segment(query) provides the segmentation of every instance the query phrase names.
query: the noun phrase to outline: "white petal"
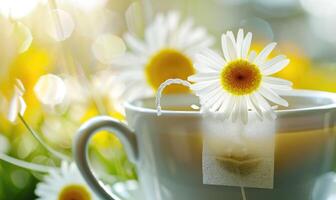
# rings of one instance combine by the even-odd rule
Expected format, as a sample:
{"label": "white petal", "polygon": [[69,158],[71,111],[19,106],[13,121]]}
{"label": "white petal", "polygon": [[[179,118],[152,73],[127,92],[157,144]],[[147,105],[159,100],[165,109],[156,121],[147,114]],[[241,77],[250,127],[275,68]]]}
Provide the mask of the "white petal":
{"label": "white petal", "polygon": [[199,63],[195,61],[194,66],[194,68],[198,71],[196,72],[203,73],[207,73],[209,72],[214,73],[218,73],[218,70],[216,69],[211,68],[211,67],[206,64],[202,63]]}
{"label": "white petal", "polygon": [[7,118],[10,122],[15,122],[18,114],[19,112],[19,103],[18,103],[19,101],[17,96],[14,96],[11,100],[10,102]]}
{"label": "white petal", "polygon": [[193,75],[192,75],[188,77],[188,81],[195,82],[206,81],[218,79],[219,75],[217,72],[210,72],[208,73],[200,73]]}
{"label": "white petal", "polygon": [[145,40],[148,46],[147,47],[148,50],[153,51],[157,49],[157,45],[155,40],[152,39],[155,38],[156,27],[155,24],[151,24],[147,29],[146,27],[145,34]]}
{"label": "white petal", "polygon": [[198,52],[203,49],[208,48],[213,45],[214,41],[214,38],[212,37],[206,37],[208,38],[204,38],[203,40],[192,46],[189,46],[186,50],[186,52],[190,55],[192,55],[196,53],[200,53]]}
{"label": "white petal", "polygon": [[208,87],[200,89],[196,91],[195,90],[196,94],[200,94],[201,97],[206,95],[210,92],[219,88],[220,88],[220,85],[218,84],[213,84]]}
{"label": "white petal", "polygon": [[204,49],[201,53],[210,58],[215,62],[216,62],[218,66],[220,66],[221,69],[226,63],[224,59],[216,52],[210,49]]}
{"label": "white petal", "polygon": [[263,107],[263,116],[266,116],[268,119],[273,120],[277,117],[276,116],[275,113],[274,113],[272,108],[266,100],[258,93],[258,92],[254,94],[257,100],[258,104],[262,109]]}
{"label": "white petal", "polygon": [[216,112],[224,102],[227,97],[226,93],[222,93],[218,100],[212,105],[211,110],[211,111]]}
{"label": "white petal", "polygon": [[201,101],[202,103],[207,104],[208,104],[208,107],[212,106],[212,105],[216,100],[216,98],[220,98],[218,97],[222,95],[220,94],[223,94],[223,91],[221,87],[217,87],[217,88],[213,90],[202,96]]}
{"label": "white petal", "polygon": [[240,108],[240,113],[241,119],[244,124],[246,124],[248,120],[248,113],[247,104],[246,97],[244,96],[241,97]]}
{"label": "white petal", "polygon": [[223,65],[222,65],[211,58],[206,56],[202,54],[197,54],[195,59],[197,60],[195,61],[201,64],[208,66],[210,68],[211,68],[215,70],[219,70],[221,69]]}
{"label": "white petal", "polygon": [[247,59],[248,53],[249,52],[252,39],[252,34],[253,33],[249,32],[244,39],[242,46],[242,53],[241,57],[244,59]]}
{"label": "white petal", "polygon": [[236,98],[237,97],[229,95],[231,96],[228,96],[224,103],[222,105],[219,109],[219,112],[222,112],[224,115],[224,119],[230,118],[229,117],[231,114],[234,108],[235,102],[236,102]]}
{"label": "white petal", "polygon": [[255,94],[251,94],[253,95],[250,95],[250,98],[251,102],[259,115],[262,116],[262,110],[260,108],[260,104],[259,106],[257,98]]}
{"label": "white petal", "polygon": [[236,100],[235,104],[233,108],[232,115],[232,122],[236,122],[240,113],[241,103],[241,98],[237,97],[239,98],[236,98]]}
{"label": "white petal", "polygon": [[257,114],[258,118],[262,120],[263,119],[262,110],[260,108],[260,106],[259,106],[255,97],[253,93],[252,95],[251,95],[247,98],[247,102],[248,106],[251,106],[252,110],[253,111]]}
{"label": "white petal", "polygon": [[160,15],[159,14],[155,21],[155,23],[152,28],[152,32],[153,32],[151,40],[153,44],[153,50],[156,51],[166,46],[165,43],[166,36],[165,35],[166,29],[162,23],[162,16]]}
{"label": "white petal", "polygon": [[275,48],[276,44],[275,42],[269,44],[259,53],[254,62],[255,62],[256,65],[259,65],[264,62],[266,58],[267,58],[274,48]]}
{"label": "white petal", "polygon": [[221,39],[222,45],[222,49],[224,57],[226,62],[230,62],[231,60],[230,55],[228,49],[227,38],[226,40],[227,36],[224,34],[222,34]]}
{"label": "white petal", "polygon": [[218,88],[211,93],[208,94],[210,95],[204,96],[204,101],[202,101],[202,105],[203,105],[210,108],[220,99],[222,95],[221,90],[222,89]]}
{"label": "white petal", "polygon": [[161,14],[162,15],[158,15],[156,22],[157,31],[156,33],[156,37],[152,39],[156,39],[158,48],[161,48],[166,44],[167,40],[168,33],[168,29],[169,28],[165,27],[165,19],[163,15]]}
{"label": "white petal", "polygon": [[262,69],[262,74],[268,76],[266,75],[271,75],[280,71],[286,67],[289,63],[290,62],[289,59],[285,59],[287,60],[284,60],[275,64],[276,65],[273,65],[263,70]]}
{"label": "white petal", "polygon": [[261,62],[260,67],[262,70],[272,66],[273,65],[286,59],[287,58],[283,55],[279,55],[275,57],[265,62],[266,63],[262,63]]}
{"label": "white petal", "polygon": [[17,117],[19,113],[22,117],[23,116],[26,109],[26,104],[23,98],[22,99],[23,92],[21,91],[23,87],[23,85],[20,85],[21,89],[19,89],[16,85],[15,87],[14,94],[10,102],[8,110],[7,119],[11,122],[15,122],[17,118]]}
{"label": "white petal", "polygon": [[201,89],[205,88],[217,83],[219,81],[217,80],[212,80],[210,81],[204,81],[195,83],[190,86],[191,89],[196,92]]}
{"label": "white petal", "polygon": [[239,29],[237,36],[236,46],[237,52],[237,57],[240,58],[241,58],[242,52],[242,45],[244,37],[244,33],[243,29]]}
{"label": "white petal", "polygon": [[188,33],[193,31],[191,31],[191,30],[194,23],[192,19],[191,18],[186,20],[180,25],[178,30],[176,30],[177,38],[177,44],[174,45],[178,45],[182,48],[186,47],[185,46],[185,41],[186,41],[188,37]]}
{"label": "white petal", "polygon": [[275,84],[282,85],[291,86],[293,85],[292,82],[289,81],[284,79],[273,77],[268,76],[264,76],[263,79],[264,82],[271,84]]}
{"label": "white petal", "polygon": [[124,36],[124,38],[128,46],[134,51],[139,53],[146,52],[146,49],[144,45],[140,40],[128,33],[127,32]]}
{"label": "white petal", "polygon": [[286,106],[288,106],[288,102],[284,99],[282,98],[277,94],[271,90],[263,86],[261,86],[259,90],[260,94],[272,102],[280,105],[288,107]]}
{"label": "white petal", "polygon": [[230,38],[234,46],[236,45],[236,43],[234,35],[232,31],[227,31],[226,36],[227,34],[228,38]]}
{"label": "white petal", "polygon": [[235,38],[231,39],[233,38],[228,36],[226,37],[227,43],[228,50],[227,48],[227,50],[232,61],[233,60],[237,59],[237,51],[234,39]]}
{"label": "white petal", "polygon": [[248,61],[250,62],[254,62],[255,59],[257,55],[255,51],[251,51],[248,57]]}
{"label": "white petal", "polygon": [[214,41],[214,39],[208,35],[206,29],[202,27],[198,27],[189,32],[187,37],[185,39],[184,44],[184,48],[185,48],[187,52],[189,52],[193,54],[205,48],[207,48],[213,45]]}
{"label": "white petal", "polygon": [[265,82],[262,84],[266,87],[276,91],[279,90],[291,90],[292,88],[292,87],[288,85],[272,84],[270,84]]}
{"label": "white petal", "polygon": [[178,25],[180,18],[180,16],[178,12],[174,11],[170,11],[167,15],[167,25],[169,30],[173,30],[176,29],[176,28]]}
{"label": "white petal", "polygon": [[113,66],[114,67],[127,67],[132,68],[136,67],[137,68],[143,64],[144,64],[147,62],[147,58],[143,56],[139,56],[135,54],[131,53],[124,53],[126,54],[113,58],[113,59],[111,62],[111,63]]}
{"label": "white petal", "polygon": [[196,27],[198,28],[194,28],[196,29],[192,31],[188,37],[188,42],[187,40],[186,45],[191,45],[197,43],[195,42],[200,42],[202,40],[207,37],[207,32],[205,28],[201,27]]}

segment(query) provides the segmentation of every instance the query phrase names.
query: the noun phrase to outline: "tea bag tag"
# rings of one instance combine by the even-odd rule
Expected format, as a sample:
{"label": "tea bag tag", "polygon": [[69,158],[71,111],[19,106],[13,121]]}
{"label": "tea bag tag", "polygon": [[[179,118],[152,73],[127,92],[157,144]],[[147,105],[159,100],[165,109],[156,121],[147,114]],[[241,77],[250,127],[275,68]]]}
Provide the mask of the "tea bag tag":
{"label": "tea bag tag", "polygon": [[265,120],[261,121],[254,113],[249,113],[249,120],[247,124],[240,122],[232,122],[228,120],[223,120],[214,113],[204,113],[202,123],[202,129],[204,134],[202,163],[203,173],[203,184],[230,186],[273,189],[274,169],[275,132],[275,120]]}

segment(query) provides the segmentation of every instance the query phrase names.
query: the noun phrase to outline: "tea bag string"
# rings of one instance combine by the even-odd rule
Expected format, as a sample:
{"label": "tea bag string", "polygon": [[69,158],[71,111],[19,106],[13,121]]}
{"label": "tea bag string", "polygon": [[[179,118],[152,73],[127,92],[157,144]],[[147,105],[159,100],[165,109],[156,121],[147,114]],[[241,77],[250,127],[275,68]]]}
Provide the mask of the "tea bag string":
{"label": "tea bag string", "polygon": [[[242,182],[241,178],[240,177],[239,179],[240,189],[242,197],[242,200],[247,200],[246,195],[245,189]],[[237,169],[236,169],[238,173],[239,176],[241,177],[241,172],[238,166]]]}
{"label": "tea bag string", "polygon": [[160,85],[158,89],[156,99],[157,115],[160,116],[162,114],[161,109],[161,98],[163,90],[168,86],[174,84],[178,84],[183,85],[189,88],[190,88],[191,84],[191,83],[185,80],[179,79],[168,79]]}

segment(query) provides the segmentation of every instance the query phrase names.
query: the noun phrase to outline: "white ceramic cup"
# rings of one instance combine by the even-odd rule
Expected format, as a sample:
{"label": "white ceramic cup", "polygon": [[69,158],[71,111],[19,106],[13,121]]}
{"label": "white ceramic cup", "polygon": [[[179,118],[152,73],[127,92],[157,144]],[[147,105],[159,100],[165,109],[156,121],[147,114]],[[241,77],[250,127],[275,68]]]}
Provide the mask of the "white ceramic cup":
{"label": "white ceramic cup", "polygon": [[[165,110],[165,107],[186,107],[199,102],[197,97],[190,95],[175,95],[162,97],[162,115],[158,116],[155,107],[155,98],[139,99],[125,104],[127,125],[107,116],[95,117],[82,125],[74,142],[74,155],[76,163],[85,179],[95,192],[104,199],[111,200],[118,199],[115,195],[107,193],[94,175],[88,161],[88,144],[91,136],[100,130],[106,130],[118,136],[123,144],[130,160],[136,165],[140,184],[146,200],[241,200],[240,187],[206,185],[202,183],[202,130],[200,126],[202,117],[199,111]],[[275,148],[274,189],[245,188],[247,200],[323,200],[327,183],[320,182],[316,188],[316,181],[322,176],[331,171],[334,162],[335,142],[336,100],[335,94],[323,92],[297,90],[284,95],[290,104],[289,108],[277,110]]]}

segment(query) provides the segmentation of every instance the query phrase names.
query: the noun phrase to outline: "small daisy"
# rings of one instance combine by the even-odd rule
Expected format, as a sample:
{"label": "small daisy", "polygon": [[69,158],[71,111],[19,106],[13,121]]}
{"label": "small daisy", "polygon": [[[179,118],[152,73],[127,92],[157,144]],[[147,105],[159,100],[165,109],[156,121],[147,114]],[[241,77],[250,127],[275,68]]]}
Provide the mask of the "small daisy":
{"label": "small daisy", "polygon": [[[188,76],[194,74],[195,70],[193,64],[194,55],[202,49],[207,48],[213,44],[213,38],[208,35],[206,29],[199,27],[195,27],[192,19],[188,19],[184,21],[180,21],[180,15],[176,12],[170,12],[167,14],[158,14],[152,23],[145,29],[144,40],[142,40],[129,33],[125,34],[124,38],[130,50],[122,56],[115,59],[113,64],[120,66],[127,67],[128,71],[124,73],[129,73],[138,74],[137,77],[130,78],[129,81],[133,82],[134,87],[145,86],[140,93],[144,93],[144,89],[149,89],[152,93],[156,92],[161,83],[170,78],[178,78],[186,80]],[[171,86],[164,92],[171,93],[177,93],[186,92],[189,90],[182,86]],[[128,90],[132,90],[132,88],[128,88]]]}
{"label": "small daisy", "polygon": [[99,199],[89,187],[84,180],[81,175],[77,167],[74,163],[69,164],[63,161],[60,169],[54,169],[50,170],[49,174],[44,178],[43,182],[40,182],[37,186],[35,193],[38,197],[37,200],[95,200]]}
{"label": "small daisy", "polygon": [[236,39],[231,31],[222,35],[222,48],[224,57],[211,50],[205,50],[201,53],[197,55],[195,65],[198,72],[187,79],[193,83],[191,87],[199,98],[204,109],[213,112],[223,113],[224,118],[231,118],[234,122],[239,118],[242,122],[246,123],[248,119],[248,110],[250,109],[256,112],[259,117],[263,118],[264,116],[268,118],[274,119],[275,115],[269,102],[283,106],[288,106],[288,102],[279,96],[279,90],[291,90],[291,82],[278,78],[269,76],[281,70],[288,65],[289,61],[283,54],[267,60],[267,58],[276,45],[276,43],[270,43],[258,54],[253,51],[249,52],[252,38],[252,33],[248,33],[244,37],[244,32],[240,28]]}

